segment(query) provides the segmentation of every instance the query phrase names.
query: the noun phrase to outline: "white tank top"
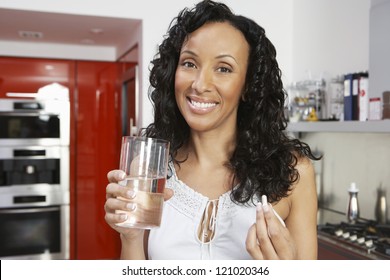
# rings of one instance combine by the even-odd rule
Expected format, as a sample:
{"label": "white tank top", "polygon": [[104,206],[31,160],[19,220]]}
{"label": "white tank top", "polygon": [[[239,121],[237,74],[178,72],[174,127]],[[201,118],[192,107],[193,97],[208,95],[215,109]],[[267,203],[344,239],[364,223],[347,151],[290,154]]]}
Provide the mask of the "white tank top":
{"label": "white tank top", "polygon": [[[254,224],[256,219],[256,206],[248,206],[235,204],[230,198],[230,192],[225,193],[216,200],[212,201],[208,198],[197,192],[178,179],[173,164],[170,164],[172,175],[167,181],[166,188],[171,188],[174,192],[173,197],[164,203],[161,226],[150,231],[148,243],[148,257],[155,260],[170,259],[194,260],[201,259],[215,259],[219,260],[228,259],[238,260],[251,258],[246,249],[245,243],[250,226]],[[212,239],[208,242],[200,240],[198,232],[201,221],[209,219],[202,219],[205,209],[212,209],[207,227],[214,233]]]}

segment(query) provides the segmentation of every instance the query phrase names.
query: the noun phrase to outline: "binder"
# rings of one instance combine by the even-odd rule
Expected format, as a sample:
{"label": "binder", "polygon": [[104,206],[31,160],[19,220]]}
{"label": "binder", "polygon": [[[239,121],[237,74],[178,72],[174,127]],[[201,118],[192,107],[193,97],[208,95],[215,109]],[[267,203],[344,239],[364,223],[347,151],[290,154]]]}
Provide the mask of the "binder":
{"label": "binder", "polygon": [[352,76],[352,120],[359,120],[359,98],[358,100],[359,92],[359,85],[360,73],[354,73]]}
{"label": "binder", "polygon": [[346,121],[353,120],[353,104],[352,100],[353,86],[353,81],[354,77],[353,74],[346,74],[344,77],[344,120]]}
{"label": "binder", "polygon": [[368,73],[361,73],[359,80],[359,121],[367,121],[369,117],[369,84]]}

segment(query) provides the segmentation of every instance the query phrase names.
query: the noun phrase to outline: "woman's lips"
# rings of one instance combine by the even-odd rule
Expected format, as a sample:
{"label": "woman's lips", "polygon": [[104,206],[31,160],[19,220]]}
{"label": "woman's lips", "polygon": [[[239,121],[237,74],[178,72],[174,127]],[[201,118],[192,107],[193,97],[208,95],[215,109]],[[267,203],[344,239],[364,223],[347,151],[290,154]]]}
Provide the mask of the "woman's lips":
{"label": "woman's lips", "polygon": [[188,103],[191,110],[196,113],[200,113],[202,114],[207,113],[213,110],[218,104],[217,102],[203,101],[198,100],[194,100],[190,98],[188,98]]}

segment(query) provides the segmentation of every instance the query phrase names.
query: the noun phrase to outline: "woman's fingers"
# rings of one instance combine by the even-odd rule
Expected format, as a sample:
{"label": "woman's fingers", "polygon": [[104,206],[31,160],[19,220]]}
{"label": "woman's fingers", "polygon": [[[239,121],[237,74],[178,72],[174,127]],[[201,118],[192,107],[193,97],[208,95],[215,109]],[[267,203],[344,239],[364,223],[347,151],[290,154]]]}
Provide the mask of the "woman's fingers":
{"label": "woman's fingers", "polygon": [[269,229],[267,224],[265,215],[267,215],[269,210],[269,206],[270,205],[266,204],[259,203],[256,208],[256,233],[259,245],[263,254],[264,258],[269,260],[272,259],[278,259],[278,257],[274,247],[274,245],[269,235]]}
{"label": "woman's fingers", "polygon": [[164,201],[169,200],[174,194],[173,190],[171,189],[165,188],[164,191],[163,196],[164,194]]}
{"label": "woman's fingers", "polygon": [[256,223],[250,227],[247,237],[246,244],[246,248],[249,254],[255,259],[277,259],[278,257],[276,253],[270,238],[269,238],[267,226],[266,221],[264,215],[263,206],[260,202],[256,208]]}
{"label": "woman's fingers", "polygon": [[253,259],[259,260],[263,260],[264,258],[260,248],[259,243],[257,238],[256,229],[256,224],[253,224],[249,229],[246,241],[246,249]]}
{"label": "woman's fingers", "polygon": [[268,236],[273,246],[274,251],[277,258],[282,259],[293,259],[295,255],[295,248],[294,243],[290,235],[288,230],[285,226],[276,215],[272,208],[271,204],[267,204],[267,206],[263,207],[264,213],[265,222],[267,226],[267,230]]}
{"label": "woman's fingers", "polygon": [[116,183],[125,179],[126,173],[124,171],[120,170],[112,170],[107,173],[107,178],[110,183]]}
{"label": "woman's fingers", "polygon": [[296,254],[295,246],[287,228],[285,227],[284,223],[276,214],[273,210],[272,205],[267,202],[266,198],[262,198],[263,203],[259,203],[256,208],[256,223],[249,228],[246,244],[247,252],[255,259],[265,259],[269,260],[276,259],[294,259]]}

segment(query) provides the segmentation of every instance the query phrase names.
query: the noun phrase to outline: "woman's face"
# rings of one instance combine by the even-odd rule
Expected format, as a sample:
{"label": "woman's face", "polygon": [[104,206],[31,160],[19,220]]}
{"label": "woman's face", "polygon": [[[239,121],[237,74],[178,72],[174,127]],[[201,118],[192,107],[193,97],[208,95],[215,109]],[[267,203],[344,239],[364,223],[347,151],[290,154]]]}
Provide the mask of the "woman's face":
{"label": "woman's face", "polygon": [[180,54],[179,61],[175,76],[175,95],[177,104],[184,118],[193,131],[203,132],[218,129],[225,131],[225,129],[235,129],[236,125],[237,113],[238,107],[245,83],[249,52],[249,46],[243,34],[237,29],[225,21],[224,23],[208,23],[196,30],[188,36],[188,40],[184,41]]}

